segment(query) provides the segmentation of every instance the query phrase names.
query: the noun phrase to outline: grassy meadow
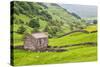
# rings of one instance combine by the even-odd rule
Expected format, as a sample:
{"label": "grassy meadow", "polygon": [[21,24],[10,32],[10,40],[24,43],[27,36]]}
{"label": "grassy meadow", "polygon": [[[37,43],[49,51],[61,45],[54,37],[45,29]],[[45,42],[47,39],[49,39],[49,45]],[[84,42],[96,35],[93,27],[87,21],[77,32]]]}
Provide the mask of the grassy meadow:
{"label": "grassy meadow", "polygon": [[14,64],[15,66],[20,65],[18,66],[22,65],[26,65],[39,64],[48,64],[63,63],[67,63],[72,62],[70,63],[75,62],[83,62],[96,61],[97,59],[97,47],[89,46],[90,47],[85,46],[82,46],[78,47],[73,47],[71,50],[71,47],[68,51],[62,52],[35,52],[27,51],[16,49],[14,51]]}
{"label": "grassy meadow", "polygon": [[[93,46],[87,44],[87,45],[78,46],[68,47],[64,48],[68,50],[67,51],[61,52],[37,52],[27,51],[19,49],[14,49],[14,65],[24,65],[39,64],[49,64],[62,63],[77,62],[83,62],[96,61],[97,59],[97,46]],[[61,46],[67,44],[76,44],[84,42],[97,42],[97,32],[95,33],[88,33],[90,34],[79,32],[75,32],[77,33],[73,33],[69,35],[61,37],[62,38],[50,38],[49,41],[49,46]],[[42,59],[42,63],[41,61]]]}

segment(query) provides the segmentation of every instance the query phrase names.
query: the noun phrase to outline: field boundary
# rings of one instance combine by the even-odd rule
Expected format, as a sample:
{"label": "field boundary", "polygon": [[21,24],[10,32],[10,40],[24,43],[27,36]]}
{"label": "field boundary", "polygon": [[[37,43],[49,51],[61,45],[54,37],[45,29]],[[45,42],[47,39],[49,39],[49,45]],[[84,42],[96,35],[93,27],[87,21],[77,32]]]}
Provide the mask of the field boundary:
{"label": "field boundary", "polygon": [[[69,44],[62,46],[48,46],[46,50],[36,50],[33,52],[59,52],[66,51],[68,50],[64,48],[68,47],[77,46],[86,45],[97,46],[97,43],[95,42],[82,42],[84,43],[74,44]],[[27,50],[23,48],[25,47],[23,46],[14,46],[16,47],[12,46],[10,47],[13,49],[18,49]]]}
{"label": "field boundary", "polygon": [[89,34],[87,33],[93,33],[97,32],[97,30],[95,31],[89,32],[85,30],[74,30],[76,31],[72,31],[64,34],[58,37],[59,38],[63,37],[64,36],[69,35],[76,32],[81,32]]}
{"label": "field boundary", "polygon": [[93,46],[97,46],[97,43],[95,42],[82,42],[84,43],[73,44],[69,44],[61,46],[50,46],[48,47],[57,48],[61,48],[74,46],[87,45],[87,44]]}

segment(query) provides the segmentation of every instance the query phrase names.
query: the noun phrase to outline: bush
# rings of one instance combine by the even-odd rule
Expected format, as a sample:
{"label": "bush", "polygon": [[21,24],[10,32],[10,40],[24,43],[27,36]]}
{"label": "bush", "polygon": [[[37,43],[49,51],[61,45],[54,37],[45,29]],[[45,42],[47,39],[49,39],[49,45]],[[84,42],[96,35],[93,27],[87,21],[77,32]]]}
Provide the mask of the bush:
{"label": "bush", "polygon": [[20,26],[18,30],[17,29],[17,33],[22,34],[26,31],[26,28],[24,26]]}
{"label": "bush", "polygon": [[28,25],[33,28],[39,28],[40,27],[39,20],[40,19],[34,19],[30,20],[30,21]]}

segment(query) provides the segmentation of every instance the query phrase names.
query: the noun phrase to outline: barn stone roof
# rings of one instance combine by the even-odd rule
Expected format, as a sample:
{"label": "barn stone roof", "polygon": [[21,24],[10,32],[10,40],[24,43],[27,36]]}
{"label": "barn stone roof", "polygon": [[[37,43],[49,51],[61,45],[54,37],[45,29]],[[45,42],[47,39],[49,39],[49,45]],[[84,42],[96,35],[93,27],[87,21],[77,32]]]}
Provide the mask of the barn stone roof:
{"label": "barn stone roof", "polygon": [[32,33],[32,36],[35,38],[44,38],[49,36],[45,34],[47,33],[38,32],[40,33]]}

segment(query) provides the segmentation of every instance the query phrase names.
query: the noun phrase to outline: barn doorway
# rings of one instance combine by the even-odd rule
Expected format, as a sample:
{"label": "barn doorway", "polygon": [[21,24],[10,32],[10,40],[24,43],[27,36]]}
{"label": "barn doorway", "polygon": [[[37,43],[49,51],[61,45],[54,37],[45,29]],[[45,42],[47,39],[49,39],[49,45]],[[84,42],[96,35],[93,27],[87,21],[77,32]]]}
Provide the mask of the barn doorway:
{"label": "barn doorway", "polygon": [[43,38],[42,38],[40,39],[39,40],[39,45],[42,46],[46,43],[45,42]]}

